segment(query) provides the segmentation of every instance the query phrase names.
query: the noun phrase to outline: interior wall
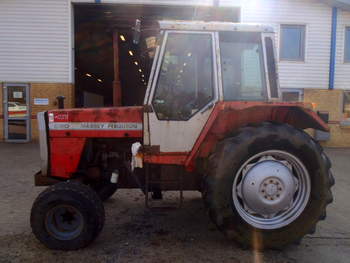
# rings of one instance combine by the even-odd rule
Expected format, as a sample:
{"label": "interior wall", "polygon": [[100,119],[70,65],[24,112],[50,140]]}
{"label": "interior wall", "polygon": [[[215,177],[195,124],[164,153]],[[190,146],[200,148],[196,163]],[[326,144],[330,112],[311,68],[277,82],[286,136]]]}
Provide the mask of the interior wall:
{"label": "interior wall", "polygon": [[[153,59],[148,56],[149,51],[146,46],[145,38],[158,34],[157,21],[166,19],[179,20],[210,20],[239,22],[239,9],[227,8],[168,6],[154,6],[106,4],[75,4],[74,9],[75,53],[75,89],[76,107],[88,107],[88,102],[84,103],[84,92],[103,97],[103,106],[113,106],[113,97],[114,65],[113,34],[118,33],[119,37],[118,41],[119,75],[122,97],[122,105],[129,106],[142,104],[147,85],[147,82]],[[133,27],[136,19],[140,19],[142,23],[142,33],[139,45],[133,44]]]}

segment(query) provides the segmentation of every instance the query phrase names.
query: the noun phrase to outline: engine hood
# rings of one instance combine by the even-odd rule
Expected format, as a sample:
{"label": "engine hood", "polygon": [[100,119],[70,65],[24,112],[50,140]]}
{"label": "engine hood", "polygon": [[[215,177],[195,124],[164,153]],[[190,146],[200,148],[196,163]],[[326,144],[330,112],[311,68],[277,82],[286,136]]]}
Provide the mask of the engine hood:
{"label": "engine hood", "polygon": [[143,107],[113,107],[109,108],[84,108],[72,109],[54,110],[48,111],[48,128],[50,137],[142,137],[143,133]]}

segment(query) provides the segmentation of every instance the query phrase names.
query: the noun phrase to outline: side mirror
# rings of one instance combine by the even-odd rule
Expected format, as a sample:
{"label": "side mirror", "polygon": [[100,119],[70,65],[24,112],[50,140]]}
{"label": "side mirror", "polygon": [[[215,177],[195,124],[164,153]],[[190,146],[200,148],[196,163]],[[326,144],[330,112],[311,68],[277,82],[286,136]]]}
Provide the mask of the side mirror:
{"label": "side mirror", "polygon": [[141,32],[141,21],[138,19],[136,19],[135,23],[135,27],[132,29],[134,30],[133,33],[133,43],[135,44],[139,44]]}

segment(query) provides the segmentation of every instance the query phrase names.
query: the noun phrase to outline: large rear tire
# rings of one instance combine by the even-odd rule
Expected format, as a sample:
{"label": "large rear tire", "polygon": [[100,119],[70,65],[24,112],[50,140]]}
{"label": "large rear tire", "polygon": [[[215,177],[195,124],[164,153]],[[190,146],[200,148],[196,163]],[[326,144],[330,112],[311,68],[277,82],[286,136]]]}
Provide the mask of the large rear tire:
{"label": "large rear tire", "polygon": [[210,155],[203,196],[211,218],[221,231],[245,247],[250,247],[258,249],[271,248],[279,249],[302,238],[306,234],[315,232],[316,223],[326,218],[326,206],[333,200],[330,188],[335,182],[330,170],[331,163],[320,145],[304,132],[285,124],[264,123],[258,126],[241,128],[233,137],[224,139],[217,146],[215,152]]}
{"label": "large rear tire", "polygon": [[80,183],[74,182],[62,182],[49,187],[37,197],[32,207],[30,220],[33,233],[39,241],[49,248],[63,250],[76,250],[87,246],[96,238],[102,229],[104,224],[105,216],[104,208],[102,202],[95,192],[89,187]]}

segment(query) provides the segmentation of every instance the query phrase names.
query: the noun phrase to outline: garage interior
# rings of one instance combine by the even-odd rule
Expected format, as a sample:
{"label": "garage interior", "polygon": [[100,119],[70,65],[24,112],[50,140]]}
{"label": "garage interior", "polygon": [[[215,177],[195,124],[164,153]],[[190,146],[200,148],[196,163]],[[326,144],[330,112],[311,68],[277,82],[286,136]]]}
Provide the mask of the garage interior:
{"label": "garage interior", "polygon": [[[75,54],[74,59],[75,69],[75,107],[127,106],[142,105],[154,56],[155,46],[155,37],[159,32],[157,20],[193,20],[216,21],[238,22],[240,12],[239,8],[206,7],[170,6],[103,4],[75,4],[74,9],[74,46]],[[136,19],[141,20],[141,31],[139,43],[135,45],[133,41],[134,28]]]}

